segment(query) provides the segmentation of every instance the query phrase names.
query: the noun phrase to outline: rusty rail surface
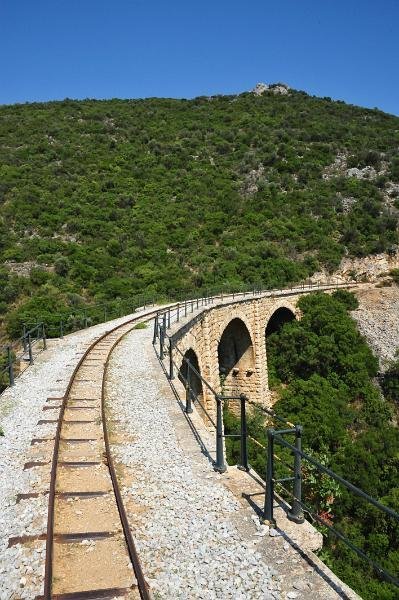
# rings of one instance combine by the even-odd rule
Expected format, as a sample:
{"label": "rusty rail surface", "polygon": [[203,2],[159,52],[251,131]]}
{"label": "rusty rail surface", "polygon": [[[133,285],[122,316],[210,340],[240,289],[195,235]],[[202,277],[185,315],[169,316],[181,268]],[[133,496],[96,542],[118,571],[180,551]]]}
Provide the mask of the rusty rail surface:
{"label": "rusty rail surface", "polygon": [[[53,587],[54,531],[54,519],[58,460],[61,437],[61,433],[67,401],[77,374],[85,360],[96,347],[109,336],[127,325],[131,325],[128,330],[123,332],[110,348],[105,362],[102,376],[101,397],[101,408],[104,443],[106,451],[106,462],[112,482],[114,495],[118,510],[129,555],[137,582],[139,592],[142,600],[149,600],[150,596],[142,568],[132,535],[119,486],[110,448],[105,411],[105,389],[106,373],[111,353],[126,335],[131,332],[137,322],[150,321],[158,312],[154,310],[149,313],[135,317],[119,325],[104,333],[89,346],[75,367],[63,397],[56,431],[52,462],[49,495],[46,543],[46,553],[44,587],[44,600],[51,600],[59,595],[54,596],[52,591]],[[76,596],[80,598],[91,597],[89,591]],[[72,594],[65,594],[67,596],[72,598]]]}

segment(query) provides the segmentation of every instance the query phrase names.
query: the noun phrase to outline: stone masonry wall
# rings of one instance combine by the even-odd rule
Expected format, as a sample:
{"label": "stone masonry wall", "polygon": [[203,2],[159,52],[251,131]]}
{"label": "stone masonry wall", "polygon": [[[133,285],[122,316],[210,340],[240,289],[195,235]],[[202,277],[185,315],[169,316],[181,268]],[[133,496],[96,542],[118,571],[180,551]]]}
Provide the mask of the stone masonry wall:
{"label": "stone masonry wall", "polygon": [[[196,353],[201,374],[217,393],[221,393],[221,385],[219,373],[218,347],[224,331],[234,319],[239,319],[245,324],[252,342],[252,346],[239,361],[236,366],[226,377],[223,387],[224,395],[237,395],[244,392],[251,400],[270,406],[270,393],[268,385],[267,358],[267,352],[265,334],[266,326],[276,310],[282,307],[289,309],[295,316],[299,316],[297,305],[299,294],[288,294],[284,297],[257,297],[223,303],[206,308],[192,318],[172,335],[173,342],[183,354],[191,349]],[[203,400],[209,411],[213,414],[215,404],[212,392],[203,384]],[[174,350],[174,359],[177,364],[181,364],[182,359],[177,350]]]}

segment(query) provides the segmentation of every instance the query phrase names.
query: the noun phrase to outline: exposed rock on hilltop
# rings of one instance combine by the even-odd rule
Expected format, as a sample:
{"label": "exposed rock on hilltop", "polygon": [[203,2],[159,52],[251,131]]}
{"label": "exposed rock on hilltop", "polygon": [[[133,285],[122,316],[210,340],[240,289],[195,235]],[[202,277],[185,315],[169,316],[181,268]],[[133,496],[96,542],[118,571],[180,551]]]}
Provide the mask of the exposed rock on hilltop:
{"label": "exposed rock on hilltop", "polygon": [[267,92],[272,93],[276,95],[280,94],[281,95],[287,95],[291,88],[286,84],[282,83],[268,84],[262,83],[258,83],[252,91],[254,95],[259,96]]}
{"label": "exposed rock on hilltop", "polygon": [[257,96],[259,96],[269,90],[269,85],[264,83],[259,82],[261,83],[256,84],[255,88],[253,88],[252,93]]}

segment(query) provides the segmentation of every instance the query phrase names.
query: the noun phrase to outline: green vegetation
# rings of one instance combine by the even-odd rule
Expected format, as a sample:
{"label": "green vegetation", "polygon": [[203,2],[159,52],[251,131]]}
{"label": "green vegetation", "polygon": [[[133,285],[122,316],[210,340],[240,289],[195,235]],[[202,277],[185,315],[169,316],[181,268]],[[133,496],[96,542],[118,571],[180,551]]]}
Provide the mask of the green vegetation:
{"label": "green vegetation", "polygon": [[396,404],[397,409],[399,409],[399,348],[396,353],[396,359],[391,362],[388,368],[385,372],[383,376],[382,383],[382,387],[385,397],[391,401]]}
{"label": "green vegetation", "polygon": [[[388,506],[399,511],[399,491],[397,475],[399,464],[399,439],[397,426],[392,419],[394,408],[391,402],[397,398],[399,363],[394,363],[390,372],[392,379],[387,380],[386,399],[382,398],[372,380],[377,375],[377,362],[347,311],[357,306],[356,298],[348,292],[340,290],[331,296],[324,294],[313,294],[300,299],[299,306],[303,314],[302,320],[285,323],[280,330],[267,338],[268,366],[272,374],[271,381],[280,396],[273,409],[289,421],[302,424],[304,428],[303,438],[304,448],[318,460]],[[305,463],[304,468],[304,498],[315,513],[342,532],[392,574],[396,574],[399,557],[399,528],[396,522],[378,511]],[[397,589],[379,580],[368,565],[329,533],[327,527],[320,527],[326,539],[321,557],[337,574],[366,600],[394,600],[397,596]],[[260,412],[255,412],[249,420],[249,434],[265,445],[265,419]],[[265,472],[265,452],[250,444],[250,462],[261,474]],[[227,440],[230,460],[237,461],[239,449],[237,441]],[[231,412],[226,417],[226,431],[237,431],[238,421]],[[278,449],[279,456],[286,462],[292,465],[292,459],[286,451]],[[277,462],[277,476],[288,476],[287,472]],[[277,491],[285,495],[277,486]]]}
{"label": "green vegetation", "polygon": [[397,267],[396,269],[392,269],[389,273],[389,274],[392,278],[393,281],[398,285],[399,285],[399,270]]}
{"label": "green vegetation", "polygon": [[[368,110],[293,91],[287,96],[242,94],[238,96],[201,97],[191,100],[166,99],[51,102],[0,107],[0,256],[5,267],[0,270],[0,313],[10,336],[16,336],[21,322],[51,316],[55,311],[69,318],[77,300],[85,305],[120,299],[125,301],[142,292],[164,297],[199,292],[222,284],[237,287],[260,282],[273,288],[304,279],[323,266],[334,270],[345,252],[358,256],[391,249],[398,242],[397,221],[384,205],[383,192],[388,181],[399,181],[399,118],[374,110]],[[373,180],[350,178],[338,170],[326,179],[322,174],[341,152],[348,157],[348,166],[386,165],[385,174]],[[23,276],[16,274],[18,266],[31,260],[33,268]],[[351,198],[350,209],[343,207],[344,198]]]}
{"label": "green vegetation", "polygon": [[135,330],[142,330],[147,328],[148,326],[149,325],[145,322],[139,322],[141,323],[137,323],[134,327]]}

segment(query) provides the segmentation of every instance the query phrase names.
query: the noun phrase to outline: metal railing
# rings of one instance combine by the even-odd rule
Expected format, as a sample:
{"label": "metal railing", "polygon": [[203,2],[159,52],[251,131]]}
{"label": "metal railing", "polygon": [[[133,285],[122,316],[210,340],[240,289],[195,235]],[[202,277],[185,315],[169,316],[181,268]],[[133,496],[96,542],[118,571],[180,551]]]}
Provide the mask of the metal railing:
{"label": "metal railing", "polygon": [[[39,323],[44,323],[48,337],[61,337],[65,334],[126,315],[140,307],[144,308],[148,305],[155,305],[155,293],[144,293],[132,298],[114,300],[97,304],[88,304],[84,306],[77,306],[62,313],[52,313],[50,319],[44,315],[39,315],[36,321],[29,321],[21,318],[20,327],[33,327]],[[193,311],[192,309],[213,304],[216,299],[224,300],[229,297],[233,300],[244,299],[264,294],[289,293],[295,290],[304,291],[323,289],[327,287],[338,288],[356,284],[356,282],[345,283],[339,282],[337,278],[329,277],[323,282],[312,283],[310,279],[304,282],[293,284],[286,288],[274,288],[268,287],[263,284],[241,286],[237,288],[227,285],[211,287],[200,291],[194,299],[176,291],[170,292],[163,298],[159,299],[167,303],[178,303],[177,320]]]}
{"label": "metal railing", "polygon": [[[303,426],[288,421],[273,411],[250,400],[245,395],[233,396],[225,396],[215,390],[179,348],[167,332],[174,316],[177,323],[181,313],[181,307],[174,307],[158,312],[154,320],[153,344],[161,361],[168,357],[168,367],[166,371],[170,380],[174,379],[176,369],[185,389],[185,411],[187,415],[193,412],[192,403],[200,408],[214,428],[216,436],[216,459],[214,463],[214,469],[222,474],[227,468],[225,460],[223,438],[240,438],[240,455],[238,468],[247,472],[252,468],[248,461],[248,441],[252,441],[264,451],[266,460],[265,477],[265,490],[263,512],[263,521],[275,524],[274,511],[275,501],[279,499],[275,491],[276,486],[290,498],[290,505],[284,501],[287,518],[297,523],[304,523],[306,513],[315,521],[328,529],[331,533],[371,566],[374,571],[384,580],[399,587],[399,579],[387,571],[350,540],[347,536],[337,529],[304,501],[302,492],[304,463],[310,464],[318,473],[326,475],[356,496],[361,498],[381,512],[399,522],[399,514],[339,475],[302,450]],[[256,406],[267,418],[277,422],[283,428],[278,429],[266,427],[267,445],[248,434],[246,405]],[[240,434],[225,434],[223,422],[223,404],[237,400],[240,404]],[[216,408],[216,422],[203,403],[201,396],[192,385],[195,375],[214,397]],[[288,464],[275,451],[276,445],[287,449],[293,459],[293,464]],[[276,477],[276,461],[293,473],[286,477]],[[194,310],[192,304],[184,304],[184,312],[186,316]],[[180,356],[180,365],[173,357],[173,351]],[[285,436],[294,436],[293,443],[287,441]],[[211,304],[215,298],[210,298],[206,302]],[[156,348],[158,339],[160,350]],[[289,490],[286,484],[292,484]]]}
{"label": "metal railing", "polygon": [[[105,322],[109,320],[122,317],[142,307],[144,309],[148,306],[155,304],[153,295],[145,294],[141,294],[127,300],[118,300],[97,304],[87,305],[84,307],[78,307],[62,313],[52,313],[50,319],[45,320],[44,315],[40,315],[39,321],[45,324],[47,336],[49,338],[59,337],[61,338],[70,333]],[[25,328],[37,326],[37,322],[26,321],[21,321],[21,327]]]}
{"label": "metal railing", "polygon": [[[304,451],[296,441],[302,437],[302,427],[294,445],[283,438],[284,433],[294,432],[296,430],[286,430],[278,431],[271,429],[267,430],[268,441],[267,454],[265,508],[264,513],[267,520],[273,523],[273,494],[274,484],[280,484],[283,491],[292,498],[293,507],[296,506],[301,513],[306,512],[316,521],[326,528],[335,536],[343,542],[361,558],[367,562],[383,579],[399,588],[399,579],[387,571],[340,531],[333,527],[330,522],[321,516],[302,500],[301,483],[302,477],[301,473],[303,460],[315,467],[319,473],[327,475],[333,480],[341,485],[353,494],[361,498],[384,514],[394,519],[399,523],[399,513],[384,505],[374,498],[321,463]],[[275,442],[291,451],[294,456],[294,488],[292,492],[281,485],[286,480],[274,478],[274,446]]]}
{"label": "metal railing", "polygon": [[32,365],[37,355],[46,349],[47,345],[47,340],[45,326],[42,322],[30,329],[24,328],[22,336],[17,340],[2,349],[0,368],[0,383],[1,389],[14,385],[16,377],[22,373],[28,365]]}
{"label": "metal railing", "polygon": [[[128,300],[118,300],[100,304],[87,305],[81,308],[77,307],[71,311],[60,314],[52,314],[50,323],[42,317],[36,322],[21,321],[22,336],[3,349],[3,356],[0,360],[0,393],[9,385],[13,385],[15,377],[22,371],[17,366],[18,358],[15,353],[15,349],[19,349],[21,343],[28,348],[29,364],[34,360],[30,348],[35,342],[34,334],[42,327],[43,331],[43,337],[62,337],[66,334],[115,318],[121,317],[141,307],[145,309],[146,305],[154,305],[155,299],[153,294],[142,294]],[[166,318],[169,327],[173,317],[178,322],[196,309],[212,305],[217,298],[222,301],[230,298],[234,301],[238,299],[245,299],[250,296],[254,297],[266,294],[291,293],[295,291],[306,291],[330,288],[347,287],[356,283],[340,283],[337,279],[328,278],[323,282],[312,283],[310,279],[306,282],[291,285],[290,288],[280,289],[266,287],[262,284],[246,286],[234,289],[227,285],[216,288],[208,288],[205,294],[189,299],[185,298],[178,300],[173,309],[169,307]],[[31,346],[27,340],[27,334],[31,331]],[[173,295],[175,299],[182,296],[174,291]]]}

